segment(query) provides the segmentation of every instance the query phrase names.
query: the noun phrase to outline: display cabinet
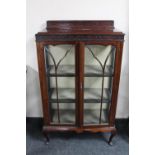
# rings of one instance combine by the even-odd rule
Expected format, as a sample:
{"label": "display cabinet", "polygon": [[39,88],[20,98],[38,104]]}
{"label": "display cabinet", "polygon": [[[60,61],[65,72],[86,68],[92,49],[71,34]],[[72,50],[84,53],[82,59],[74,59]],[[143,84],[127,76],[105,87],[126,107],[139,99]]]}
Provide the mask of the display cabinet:
{"label": "display cabinet", "polygon": [[41,93],[42,99],[44,123],[43,128],[43,132],[48,142],[49,141],[48,134],[49,132],[60,131],[73,131],[80,133],[85,131],[94,132],[110,132],[109,144],[111,143],[112,139],[116,133],[115,122],[115,117],[119,84],[121,67],[122,55],[124,38],[124,34],[121,32],[116,32],[114,29],[114,21],[47,21],[46,31],[37,33],[36,38],[38,62],[39,73]]}

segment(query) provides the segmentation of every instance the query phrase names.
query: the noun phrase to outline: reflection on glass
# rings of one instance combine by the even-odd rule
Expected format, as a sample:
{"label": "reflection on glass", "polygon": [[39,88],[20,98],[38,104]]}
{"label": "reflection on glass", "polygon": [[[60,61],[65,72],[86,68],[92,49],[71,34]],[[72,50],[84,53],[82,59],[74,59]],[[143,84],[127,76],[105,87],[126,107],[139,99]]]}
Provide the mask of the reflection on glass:
{"label": "reflection on glass", "polygon": [[46,70],[48,85],[48,90],[50,111],[51,119],[51,123],[68,124],[68,123],[75,124],[75,49],[74,45],[47,45],[49,46],[45,46],[44,50],[46,61]]}
{"label": "reflection on glass", "polygon": [[109,106],[111,102],[111,92],[112,84],[114,69],[114,65],[115,47],[111,46],[112,45],[107,46],[99,45],[86,45],[85,48],[85,57],[84,76],[85,74],[84,81],[84,123],[85,125],[90,124],[107,124],[108,122],[108,118]]}

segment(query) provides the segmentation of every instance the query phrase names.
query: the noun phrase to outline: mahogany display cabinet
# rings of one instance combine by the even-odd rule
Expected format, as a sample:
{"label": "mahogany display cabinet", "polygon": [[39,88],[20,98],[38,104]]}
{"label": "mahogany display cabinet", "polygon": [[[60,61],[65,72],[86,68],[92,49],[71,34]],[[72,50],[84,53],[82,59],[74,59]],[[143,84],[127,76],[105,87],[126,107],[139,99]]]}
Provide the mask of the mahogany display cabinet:
{"label": "mahogany display cabinet", "polygon": [[60,131],[73,131],[79,133],[86,131],[93,132],[110,132],[109,144],[111,143],[112,139],[116,133],[115,122],[115,118],[117,103],[117,98],[119,86],[121,67],[122,55],[124,39],[124,34],[121,32],[116,32],[114,29],[114,21],[47,21],[46,31],[37,33],[36,38],[38,62],[39,73],[42,101],[44,124],[42,129],[47,141],[49,141],[48,134],[49,132]]}

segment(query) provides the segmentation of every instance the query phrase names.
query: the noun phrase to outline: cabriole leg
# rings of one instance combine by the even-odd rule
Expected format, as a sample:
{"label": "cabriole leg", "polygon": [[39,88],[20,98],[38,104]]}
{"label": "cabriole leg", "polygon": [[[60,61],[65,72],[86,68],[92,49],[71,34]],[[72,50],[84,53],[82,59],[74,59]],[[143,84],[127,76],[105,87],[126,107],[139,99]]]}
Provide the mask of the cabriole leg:
{"label": "cabriole leg", "polygon": [[112,140],[113,138],[116,134],[117,132],[115,131],[117,130],[113,131],[112,130],[111,135],[108,142],[109,145],[112,145]]}
{"label": "cabriole leg", "polygon": [[49,142],[50,140],[47,132],[43,132],[43,134],[45,138],[45,143],[48,144],[49,144]]}

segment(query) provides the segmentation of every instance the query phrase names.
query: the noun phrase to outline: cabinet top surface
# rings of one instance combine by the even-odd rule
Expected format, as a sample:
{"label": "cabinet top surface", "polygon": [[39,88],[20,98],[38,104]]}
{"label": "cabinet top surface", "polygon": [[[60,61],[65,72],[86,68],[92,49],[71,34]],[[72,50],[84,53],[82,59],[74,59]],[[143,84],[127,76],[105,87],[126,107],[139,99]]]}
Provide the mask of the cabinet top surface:
{"label": "cabinet top surface", "polygon": [[76,20],[72,21],[47,21],[46,29],[47,30],[43,32],[39,32],[39,34],[45,34],[49,35],[56,34],[101,34],[118,35],[125,35],[121,32],[117,32],[114,28],[114,21],[110,20],[101,20],[87,21],[89,20],[81,21]]}
{"label": "cabinet top surface", "polygon": [[120,42],[124,41],[124,33],[117,31],[114,28],[114,21],[112,20],[103,20],[87,21],[89,20],[82,21],[76,20],[78,21],[73,21],[69,20],[71,21],[47,21],[46,30],[38,33],[36,35],[36,41],[38,42],[57,41],[122,41]]}

